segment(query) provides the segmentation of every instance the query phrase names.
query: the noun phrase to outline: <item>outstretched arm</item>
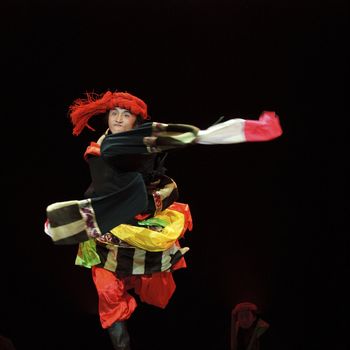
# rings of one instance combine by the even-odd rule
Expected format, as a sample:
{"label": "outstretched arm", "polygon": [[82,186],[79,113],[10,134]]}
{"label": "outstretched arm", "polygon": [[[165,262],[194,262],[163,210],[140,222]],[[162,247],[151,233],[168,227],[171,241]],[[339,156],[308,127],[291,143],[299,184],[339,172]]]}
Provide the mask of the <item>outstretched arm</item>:
{"label": "outstretched arm", "polygon": [[111,159],[118,156],[128,154],[138,154],[157,153],[167,151],[171,149],[182,148],[194,143],[199,130],[197,127],[191,125],[181,124],[169,124],[153,122],[154,123],[146,123],[139,127],[125,132],[107,135],[101,143],[101,156],[107,160]]}
{"label": "outstretched arm", "polygon": [[238,118],[230,119],[224,122],[218,123],[202,131],[194,125],[180,124],[146,123],[140,127],[126,132],[108,135],[103,140],[101,146],[101,153],[102,157],[109,159],[122,154],[129,154],[156,153],[178,148],[183,148],[189,145],[198,144],[230,144],[248,142],[268,141],[276,138],[282,135],[282,129],[278,117],[275,112],[265,111],[260,116],[258,120],[251,120]]}

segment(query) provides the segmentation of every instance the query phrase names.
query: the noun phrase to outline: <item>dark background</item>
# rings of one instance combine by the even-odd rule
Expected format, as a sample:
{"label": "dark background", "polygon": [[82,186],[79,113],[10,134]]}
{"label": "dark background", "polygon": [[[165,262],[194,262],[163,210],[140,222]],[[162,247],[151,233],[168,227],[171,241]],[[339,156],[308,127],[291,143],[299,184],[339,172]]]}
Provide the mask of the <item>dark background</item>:
{"label": "dark background", "polygon": [[201,0],[101,1],[44,1],[6,0],[1,2],[2,94],[2,153],[1,180],[3,197],[2,222],[0,332],[14,341],[16,349],[112,349],[107,335],[100,326],[97,311],[97,296],[88,270],[74,265],[77,246],[54,246],[43,230],[46,206],[54,202],[81,198],[89,182],[88,168],[82,157],[87,144],[100,135],[87,130],[75,138],[67,114],[69,105],[87,91],[103,92],[108,89],[130,92],[147,101],[153,121],[194,124],[204,130],[220,117],[257,119],[263,110],[275,111],[279,115],[284,134],[271,142],[193,147],[172,153],[167,159],[168,174],[176,180],[180,191],[180,201],[190,204],[195,226],[181,244],[191,247],[186,258],[189,267],[174,273],[177,289],[167,308],[162,310],[140,303],[128,323],[134,349],[229,349],[230,312],[237,303],[248,300],[256,303],[271,327],[264,337],[266,345],[261,350],[350,349],[348,331],[349,295],[349,228],[344,224],[350,213],[346,192],[348,160],[346,149],[347,140],[349,59],[348,48],[349,11],[346,1]]}

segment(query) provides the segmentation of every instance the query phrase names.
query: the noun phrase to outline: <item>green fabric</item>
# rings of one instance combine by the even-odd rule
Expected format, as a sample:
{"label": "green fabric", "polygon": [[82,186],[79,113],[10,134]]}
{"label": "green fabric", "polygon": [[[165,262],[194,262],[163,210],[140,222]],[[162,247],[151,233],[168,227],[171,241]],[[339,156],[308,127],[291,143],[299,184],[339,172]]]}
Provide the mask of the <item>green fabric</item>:
{"label": "green fabric", "polygon": [[139,221],[138,224],[140,226],[157,226],[166,227],[170,223],[165,220],[158,218],[154,217],[145,220]]}
{"label": "green fabric", "polygon": [[76,257],[75,264],[76,265],[84,266],[85,267],[90,268],[95,265],[99,264],[101,262],[99,257],[96,251],[96,244],[94,239],[90,239],[90,240],[83,242],[79,243],[79,249]]}

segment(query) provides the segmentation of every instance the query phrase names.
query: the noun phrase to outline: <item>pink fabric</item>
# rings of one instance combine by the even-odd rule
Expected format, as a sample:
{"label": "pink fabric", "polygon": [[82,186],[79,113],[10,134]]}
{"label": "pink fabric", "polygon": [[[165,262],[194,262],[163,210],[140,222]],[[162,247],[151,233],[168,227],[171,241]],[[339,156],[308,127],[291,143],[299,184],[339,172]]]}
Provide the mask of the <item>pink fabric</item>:
{"label": "pink fabric", "polygon": [[280,125],[279,118],[274,112],[265,111],[260,115],[259,120],[245,120],[244,129],[245,137],[247,142],[266,141],[271,140],[278,137],[282,134],[282,129]]}

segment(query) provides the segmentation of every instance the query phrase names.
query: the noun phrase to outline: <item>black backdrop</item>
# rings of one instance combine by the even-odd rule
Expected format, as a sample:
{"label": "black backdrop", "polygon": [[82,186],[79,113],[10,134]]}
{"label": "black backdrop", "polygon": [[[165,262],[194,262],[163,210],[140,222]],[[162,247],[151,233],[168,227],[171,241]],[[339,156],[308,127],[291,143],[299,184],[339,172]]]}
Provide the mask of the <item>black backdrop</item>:
{"label": "black backdrop", "polygon": [[263,110],[275,111],[280,117],[284,135],[270,142],[218,146],[199,146],[172,153],[167,160],[168,172],[178,183],[181,201],[190,204],[194,222],[194,230],[187,235],[183,243],[191,248],[187,256],[188,268],[175,273],[177,290],[168,307],[163,311],[140,303],[129,322],[134,349],[229,349],[230,312],[236,303],[249,300],[258,304],[264,317],[272,325],[267,334],[270,349],[349,349],[350,343],[346,335],[349,306],[346,280],[349,273],[349,237],[345,222],[348,212],[346,188],[347,95],[346,91],[349,69],[347,48],[349,12],[345,0],[323,1],[224,0],[82,1],[5,0],[1,2],[2,64],[2,159],[1,182],[4,195],[2,223],[1,333],[12,339],[17,349],[110,349],[109,339],[100,326],[97,313],[97,296],[88,270],[74,266],[76,246],[54,246],[43,230],[46,206],[52,202],[80,198],[89,182],[87,167],[82,158],[87,142],[97,136],[88,130],[78,137],[72,135],[67,110],[70,103],[87,91],[103,92],[107,89],[127,90],[145,100],[154,121],[194,124],[204,129],[221,117],[256,119]]}

